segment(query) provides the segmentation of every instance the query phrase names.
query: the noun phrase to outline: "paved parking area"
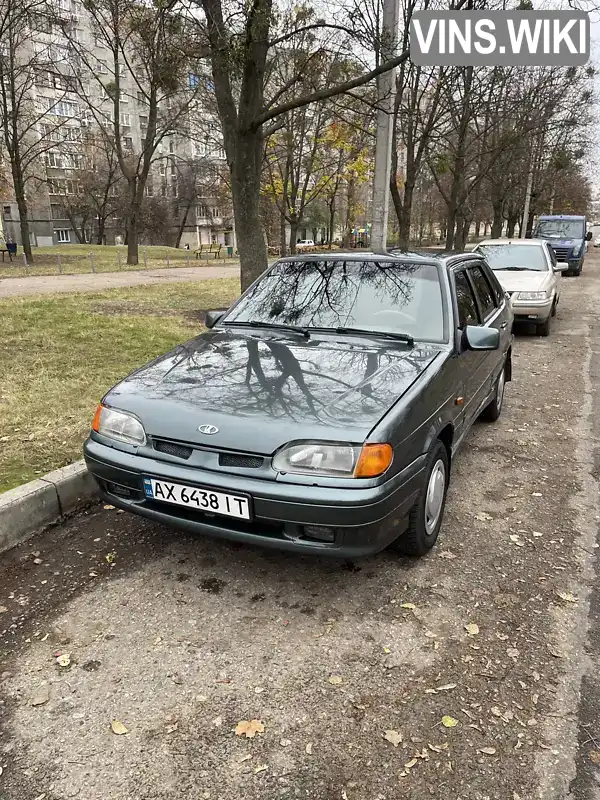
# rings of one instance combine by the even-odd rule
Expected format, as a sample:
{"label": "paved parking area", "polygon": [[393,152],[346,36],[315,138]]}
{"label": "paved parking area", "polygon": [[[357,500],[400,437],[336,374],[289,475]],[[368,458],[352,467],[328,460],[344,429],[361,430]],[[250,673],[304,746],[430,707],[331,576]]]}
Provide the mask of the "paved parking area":
{"label": "paved parking area", "polygon": [[[384,800],[438,798],[457,800],[586,800],[597,797],[600,739],[597,667],[599,617],[595,575],[598,521],[597,446],[599,435],[600,259],[591,254],[581,279],[563,279],[563,297],[551,337],[517,336],[513,383],[508,387],[504,414],[496,425],[478,424],[456,460],[445,524],[436,550],[421,562],[400,558],[391,551],[358,563],[331,562],[253,549],[190,536],[100,506],[0,557],[0,799],[5,800],[221,800],[295,798],[319,800]],[[260,720],[253,738],[235,735],[238,722]],[[117,720],[129,731],[117,736],[110,727]]]}

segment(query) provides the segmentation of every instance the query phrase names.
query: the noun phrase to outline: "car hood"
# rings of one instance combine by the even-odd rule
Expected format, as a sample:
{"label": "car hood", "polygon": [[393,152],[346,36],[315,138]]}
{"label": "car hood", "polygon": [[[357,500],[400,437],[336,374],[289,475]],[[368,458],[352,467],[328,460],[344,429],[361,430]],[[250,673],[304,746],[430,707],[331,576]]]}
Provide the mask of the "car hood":
{"label": "car hood", "polygon": [[555,236],[544,236],[543,239],[551,244],[552,247],[563,248],[570,248],[575,246],[581,244],[582,240],[581,238],[571,239],[565,239]]}
{"label": "car hood", "polygon": [[[380,419],[442,352],[440,347],[419,345],[409,348],[399,342],[375,341],[350,337],[342,342],[324,338],[305,340],[270,333],[253,335],[215,330],[201,335],[133,373],[110,391],[104,400],[107,404],[135,413],[144,424],[147,434],[214,447],[269,454],[290,440],[314,438],[361,442]],[[200,433],[198,428],[203,425],[215,426],[219,430],[211,435]]]}
{"label": "car hood", "polygon": [[495,270],[495,274],[504,289],[509,292],[522,291],[535,291],[542,290],[548,282],[550,273],[546,271],[536,271],[532,270],[522,271],[518,271]]}

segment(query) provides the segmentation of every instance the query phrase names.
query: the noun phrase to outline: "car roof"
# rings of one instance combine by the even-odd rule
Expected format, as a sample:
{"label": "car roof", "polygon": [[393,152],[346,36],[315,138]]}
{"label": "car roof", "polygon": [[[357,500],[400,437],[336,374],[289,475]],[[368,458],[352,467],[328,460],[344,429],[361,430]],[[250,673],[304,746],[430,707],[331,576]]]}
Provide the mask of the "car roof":
{"label": "car roof", "polygon": [[532,238],[533,239],[495,239],[483,240],[477,244],[482,245],[514,245],[539,246],[545,244],[545,240]]}
{"label": "car roof", "polygon": [[568,220],[577,220],[586,219],[585,215],[540,215],[537,220],[563,219]]}
{"label": "car roof", "polygon": [[279,262],[341,261],[383,261],[392,262],[397,261],[437,265],[443,268],[450,268],[460,261],[478,259],[477,254],[466,252],[448,252],[437,250],[408,251],[392,249],[384,252],[372,251],[329,251],[322,253],[315,253],[291,255],[280,258]]}

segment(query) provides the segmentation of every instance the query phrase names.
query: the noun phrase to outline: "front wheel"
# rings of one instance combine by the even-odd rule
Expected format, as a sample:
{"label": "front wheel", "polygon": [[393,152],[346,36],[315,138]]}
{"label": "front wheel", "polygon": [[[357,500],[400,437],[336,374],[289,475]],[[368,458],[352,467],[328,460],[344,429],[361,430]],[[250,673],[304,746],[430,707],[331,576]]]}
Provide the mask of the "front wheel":
{"label": "front wheel", "polygon": [[504,363],[501,371],[496,383],[494,397],[486,407],[481,414],[482,419],[489,422],[494,422],[498,420],[502,411],[506,378],[506,363]]}
{"label": "front wheel", "polygon": [[449,456],[446,448],[441,441],[436,440],[428,454],[426,470],[426,479],[417,499],[409,515],[408,529],[393,544],[394,548],[406,555],[419,557],[424,555],[431,550],[437,540],[443,517],[449,480]]}
{"label": "front wheel", "polygon": [[545,321],[541,323],[536,326],[537,334],[543,337],[548,337],[550,333],[550,328],[551,322],[549,316]]}

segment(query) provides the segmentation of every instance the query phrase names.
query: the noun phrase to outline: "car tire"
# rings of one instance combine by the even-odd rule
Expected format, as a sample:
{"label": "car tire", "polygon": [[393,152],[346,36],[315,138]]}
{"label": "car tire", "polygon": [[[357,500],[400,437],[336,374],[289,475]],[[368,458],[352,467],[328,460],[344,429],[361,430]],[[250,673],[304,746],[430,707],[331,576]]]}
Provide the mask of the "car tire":
{"label": "car tire", "polygon": [[545,321],[536,325],[536,331],[538,335],[544,337],[548,337],[550,333],[551,320],[549,316]]}
{"label": "car tire", "polygon": [[554,303],[553,303],[551,315],[553,317],[555,317],[557,312],[558,299],[556,299]]}
{"label": "car tire", "polygon": [[506,363],[505,363],[495,385],[494,397],[490,402],[483,410],[480,416],[482,420],[489,422],[494,422],[498,420],[501,415],[503,406],[504,394],[506,379]]}
{"label": "car tire", "polygon": [[423,486],[415,503],[410,511],[407,530],[393,543],[392,547],[405,555],[416,557],[424,556],[436,543],[443,519],[450,472],[450,462],[447,448],[440,440],[436,440],[428,453],[425,471],[426,477]]}

